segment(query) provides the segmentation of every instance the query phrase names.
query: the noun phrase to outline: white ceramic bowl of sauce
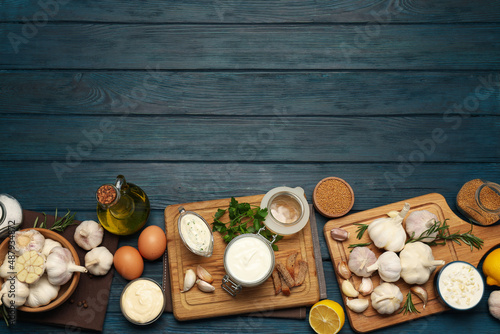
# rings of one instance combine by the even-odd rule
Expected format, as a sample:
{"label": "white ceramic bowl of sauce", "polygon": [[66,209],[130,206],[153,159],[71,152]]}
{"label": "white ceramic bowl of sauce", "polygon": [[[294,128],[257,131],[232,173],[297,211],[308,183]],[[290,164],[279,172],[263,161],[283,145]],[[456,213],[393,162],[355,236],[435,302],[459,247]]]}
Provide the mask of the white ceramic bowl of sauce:
{"label": "white ceramic bowl of sauce", "polygon": [[225,291],[234,296],[241,291],[242,287],[255,287],[265,282],[271,276],[275,263],[275,256],[270,242],[259,234],[242,234],[233,239],[227,246],[225,250],[223,261],[226,274],[224,277],[222,286]]}
{"label": "white ceramic bowl of sauce", "polygon": [[210,257],[212,254],[214,241],[213,234],[209,225],[203,217],[196,213],[191,211],[187,211],[182,207],[179,208],[180,215],[178,219],[178,230],[181,238],[185,246],[194,254],[206,257]]}
{"label": "white ceramic bowl of sauce", "polygon": [[462,261],[454,261],[444,265],[436,276],[435,284],[436,290],[441,301],[447,306],[455,310],[463,311],[472,309],[479,304],[484,293],[485,285],[483,278],[478,269],[469,263]]}
{"label": "white ceramic bowl of sauce", "polygon": [[164,310],[165,304],[165,299],[163,290],[157,282],[148,278],[138,278],[131,281],[127,284],[122,292],[120,299],[120,307],[123,314],[127,320],[137,325],[148,325],[160,318]]}

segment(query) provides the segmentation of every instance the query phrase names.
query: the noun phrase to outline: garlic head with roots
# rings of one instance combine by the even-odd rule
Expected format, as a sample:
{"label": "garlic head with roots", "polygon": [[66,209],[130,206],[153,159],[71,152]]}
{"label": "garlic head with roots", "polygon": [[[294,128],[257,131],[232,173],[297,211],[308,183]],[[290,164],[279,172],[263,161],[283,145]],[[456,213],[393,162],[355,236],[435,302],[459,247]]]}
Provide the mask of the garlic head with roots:
{"label": "garlic head with roots", "polygon": [[85,256],[85,266],[89,272],[93,275],[100,276],[106,275],[110,269],[113,263],[113,256],[109,250],[105,246],[101,246],[93,249],[88,252]]}
{"label": "garlic head with roots", "polygon": [[367,277],[371,276],[374,271],[375,270],[369,271],[368,267],[374,264],[377,260],[375,253],[367,247],[355,247],[352,251],[350,255],[349,254],[348,266],[352,273],[360,277]]}
{"label": "garlic head with roots", "polygon": [[[419,211],[414,211],[409,214],[405,221],[406,227],[406,231],[410,238],[418,238],[438,221],[438,217],[434,214],[429,211],[425,210],[417,210]],[[434,241],[438,234],[437,230],[420,241],[427,243]]]}
{"label": "garlic head with roots", "polygon": [[95,221],[90,220],[86,220],[81,222],[76,229],[74,235],[74,241],[82,248],[86,250],[90,250],[100,245],[103,239],[104,233],[103,227]]}

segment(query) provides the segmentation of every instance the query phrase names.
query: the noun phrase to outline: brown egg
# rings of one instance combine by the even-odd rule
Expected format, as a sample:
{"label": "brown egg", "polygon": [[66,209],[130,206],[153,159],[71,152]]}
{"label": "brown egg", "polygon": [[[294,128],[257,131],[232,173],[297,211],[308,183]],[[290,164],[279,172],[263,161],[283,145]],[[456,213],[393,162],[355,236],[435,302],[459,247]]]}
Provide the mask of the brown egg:
{"label": "brown egg", "polygon": [[164,231],[159,227],[154,225],[148,227],[143,230],[139,237],[138,242],[138,248],[140,253],[145,259],[150,260],[155,260],[161,257],[164,253],[166,248],[167,242],[166,237]]}
{"label": "brown egg", "polygon": [[124,278],[128,280],[132,280],[141,277],[144,267],[144,262],[138,250],[130,246],[122,246],[116,251],[114,255],[113,262],[115,268],[120,275]]}

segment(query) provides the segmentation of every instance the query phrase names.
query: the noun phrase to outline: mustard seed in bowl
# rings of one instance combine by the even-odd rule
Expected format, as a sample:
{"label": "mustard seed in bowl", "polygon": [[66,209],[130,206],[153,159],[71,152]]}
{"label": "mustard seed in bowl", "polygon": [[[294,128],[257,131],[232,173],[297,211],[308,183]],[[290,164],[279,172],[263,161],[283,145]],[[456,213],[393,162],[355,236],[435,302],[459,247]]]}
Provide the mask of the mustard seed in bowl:
{"label": "mustard seed in bowl", "polygon": [[354,194],[352,189],[346,181],[337,177],[329,177],[320,181],[316,186],[313,193],[313,202],[316,209],[325,217],[332,218],[340,217],[346,214],[352,207],[354,203]]}

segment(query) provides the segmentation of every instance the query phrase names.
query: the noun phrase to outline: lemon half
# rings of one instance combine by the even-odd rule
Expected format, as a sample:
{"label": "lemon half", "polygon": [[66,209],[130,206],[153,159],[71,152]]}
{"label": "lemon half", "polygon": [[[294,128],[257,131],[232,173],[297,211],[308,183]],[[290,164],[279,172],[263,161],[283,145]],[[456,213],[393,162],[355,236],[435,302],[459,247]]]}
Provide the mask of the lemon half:
{"label": "lemon half", "polygon": [[343,309],[341,305],[335,301],[329,300],[322,300],[313,305],[310,311],[309,316],[309,323],[311,327],[316,333],[321,334],[333,334],[338,333],[343,326],[345,322],[345,314]]}
{"label": "lemon half", "polygon": [[486,277],[486,283],[489,285],[493,285],[500,286],[500,248],[499,248],[492,251],[484,260],[482,268],[483,272]]}

